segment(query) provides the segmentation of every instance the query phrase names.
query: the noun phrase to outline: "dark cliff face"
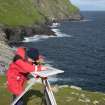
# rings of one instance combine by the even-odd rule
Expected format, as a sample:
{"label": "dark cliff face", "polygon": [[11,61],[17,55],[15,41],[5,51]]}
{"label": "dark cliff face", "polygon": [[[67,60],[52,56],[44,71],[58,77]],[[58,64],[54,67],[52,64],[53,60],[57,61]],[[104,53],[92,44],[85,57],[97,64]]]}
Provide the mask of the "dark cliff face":
{"label": "dark cliff face", "polygon": [[16,28],[12,27],[7,27],[3,29],[2,30],[1,32],[3,36],[3,32],[5,35],[5,39],[8,39],[5,41],[9,43],[7,44],[15,43],[13,44],[17,43],[21,43],[21,42],[24,38],[24,36],[30,37],[36,34],[39,35],[54,35],[56,34],[52,31],[51,31],[50,27],[47,27],[49,26],[42,24],[44,25],[40,24],[42,25],[35,25],[28,27],[24,26],[26,27],[14,27]]}

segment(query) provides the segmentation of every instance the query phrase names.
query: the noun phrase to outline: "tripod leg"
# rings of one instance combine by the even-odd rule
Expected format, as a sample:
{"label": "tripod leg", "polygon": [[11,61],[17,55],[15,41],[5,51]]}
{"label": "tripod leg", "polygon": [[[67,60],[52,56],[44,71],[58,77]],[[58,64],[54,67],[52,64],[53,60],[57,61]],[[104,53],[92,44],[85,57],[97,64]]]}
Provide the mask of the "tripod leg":
{"label": "tripod leg", "polygon": [[45,87],[45,91],[44,95],[46,100],[47,105],[57,105],[55,98],[51,89],[50,82],[49,84],[48,80],[44,80]]}
{"label": "tripod leg", "polygon": [[[22,96],[15,105],[24,105]],[[16,98],[16,96],[15,95],[11,96],[13,97],[13,102]]]}
{"label": "tripod leg", "polygon": [[41,100],[41,105],[47,105],[45,97],[45,89],[44,87],[43,93],[42,102]]}

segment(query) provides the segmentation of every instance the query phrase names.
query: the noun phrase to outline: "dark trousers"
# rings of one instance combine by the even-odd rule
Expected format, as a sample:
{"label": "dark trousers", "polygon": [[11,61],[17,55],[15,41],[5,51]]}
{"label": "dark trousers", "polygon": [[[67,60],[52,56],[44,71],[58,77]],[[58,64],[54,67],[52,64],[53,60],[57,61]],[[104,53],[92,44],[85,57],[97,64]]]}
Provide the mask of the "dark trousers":
{"label": "dark trousers", "polygon": [[[23,105],[23,98],[19,98],[21,99],[14,105]],[[17,96],[15,95],[13,95],[13,102],[15,100]]]}

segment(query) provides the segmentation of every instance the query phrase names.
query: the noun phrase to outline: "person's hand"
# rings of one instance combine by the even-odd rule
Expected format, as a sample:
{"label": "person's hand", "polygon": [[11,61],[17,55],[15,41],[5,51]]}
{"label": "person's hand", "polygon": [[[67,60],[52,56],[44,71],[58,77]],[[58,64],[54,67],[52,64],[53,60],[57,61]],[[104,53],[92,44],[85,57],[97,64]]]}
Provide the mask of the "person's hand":
{"label": "person's hand", "polygon": [[47,67],[42,65],[38,65],[38,71],[41,71],[49,69]]}
{"label": "person's hand", "polygon": [[40,76],[36,75],[35,78],[35,79],[39,79]]}

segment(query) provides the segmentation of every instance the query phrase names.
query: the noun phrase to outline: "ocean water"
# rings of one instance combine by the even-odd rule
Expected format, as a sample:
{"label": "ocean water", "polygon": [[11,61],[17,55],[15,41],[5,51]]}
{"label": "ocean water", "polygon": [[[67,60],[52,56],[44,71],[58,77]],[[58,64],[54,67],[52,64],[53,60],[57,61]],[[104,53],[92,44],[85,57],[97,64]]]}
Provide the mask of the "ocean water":
{"label": "ocean water", "polygon": [[[57,83],[58,84],[62,84],[75,85],[83,88],[84,89],[95,91],[100,91],[105,92],[105,12],[82,12],[80,13],[84,16],[84,20],[78,21],[74,21],[72,22],[68,21],[62,22],[56,25],[52,26],[52,30],[55,31],[58,36],[56,37],[42,37],[38,38],[34,37],[30,39],[27,39],[27,40],[24,45],[28,47],[37,47],[40,51],[46,58],[47,62],[51,65],[57,68],[64,70],[65,72],[56,76],[52,77],[53,82]],[[37,41],[35,40],[38,39]]]}

